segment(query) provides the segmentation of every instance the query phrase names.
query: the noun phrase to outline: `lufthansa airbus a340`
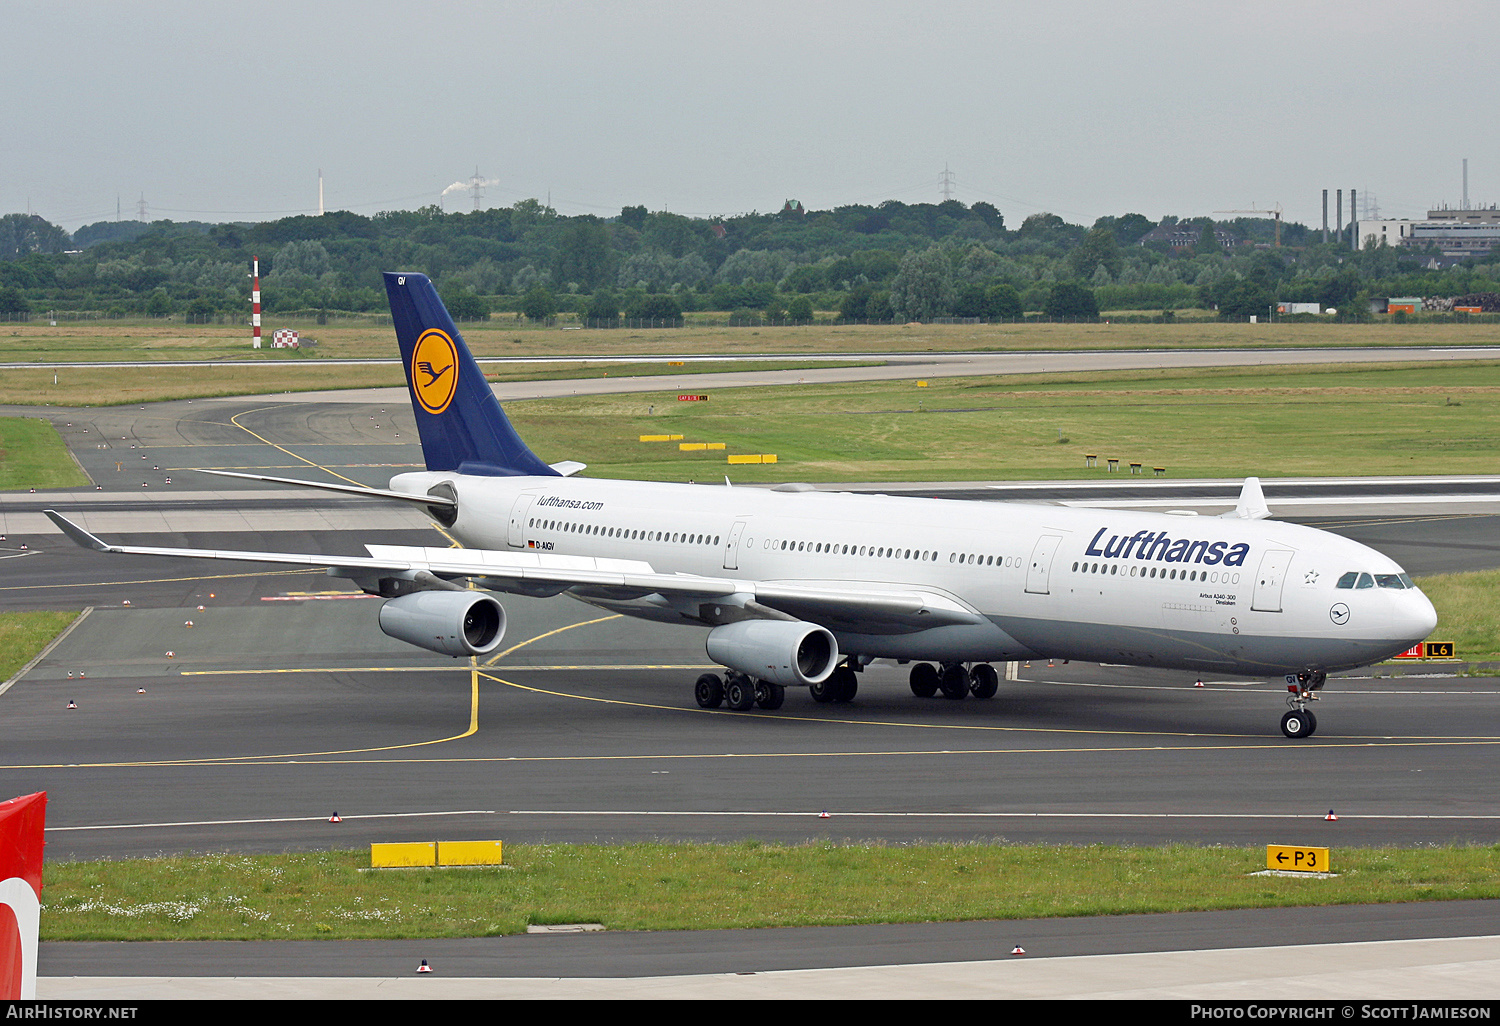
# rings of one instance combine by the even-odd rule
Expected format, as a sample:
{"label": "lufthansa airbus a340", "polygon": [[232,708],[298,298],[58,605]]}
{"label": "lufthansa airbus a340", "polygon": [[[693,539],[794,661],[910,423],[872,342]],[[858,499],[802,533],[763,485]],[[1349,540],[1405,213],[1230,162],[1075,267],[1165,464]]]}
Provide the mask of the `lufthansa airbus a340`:
{"label": "lufthansa airbus a340", "polygon": [[386,273],[385,281],[427,469],[395,476],[386,490],[228,474],[417,503],[465,549],[369,545],[369,557],[109,545],[52,510],[47,514],[75,542],[102,552],[217,558],[319,567],[385,599],[377,619],[386,635],[454,657],[491,655],[502,643],[507,618],[495,592],[551,597],[561,593],[624,615],[705,628],[707,654],[726,671],[697,678],[694,697],[702,707],[779,708],[788,686],[806,686],[816,702],[847,702],[856,695],[858,674],[876,658],[912,663],[909,686],[919,696],[990,698],[998,689],[994,662],[1052,657],[1235,675],[1285,675],[1290,696],[1280,729],[1289,737],[1308,737],[1317,727],[1308,705],[1331,672],[1381,661],[1425,638],[1437,623],[1432,604],[1395,562],[1371,548],[1313,528],[1271,521],[1257,478],[1247,479],[1235,511],[1212,517],[819,492],[797,484],[761,489],[578,478],[579,462],[546,465],[518,437],[425,275]]}

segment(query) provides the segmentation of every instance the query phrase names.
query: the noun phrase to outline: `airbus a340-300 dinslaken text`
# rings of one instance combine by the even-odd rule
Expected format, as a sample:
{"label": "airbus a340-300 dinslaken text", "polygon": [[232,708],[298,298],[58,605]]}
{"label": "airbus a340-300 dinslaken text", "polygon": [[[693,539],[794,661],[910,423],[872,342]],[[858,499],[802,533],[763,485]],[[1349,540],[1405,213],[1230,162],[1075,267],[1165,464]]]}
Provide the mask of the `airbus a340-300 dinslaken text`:
{"label": "airbus a340-300 dinslaken text", "polygon": [[788,686],[805,686],[819,703],[853,699],[860,672],[876,658],[911,663],[910,684],[916,695],[989,698],[999,687],[994,662],[1046,658],[1095,661],[1234,675],[1286,675],[1290,694],[1281,730],[1289,737],[1309,737],[1317,726],[1308,704],[1331,672],[1383,660],[1427,637],[1437,622],[1432,604],[1395,562],[1371,548],[1313,528],[1271,521],[1257,478],[1247,479],[1235,511],[1211,517],[823,492],[796,485],[764,489],[593,479],[574,476],[582,463],[543,463],[516,434],[427,277],[387,272],[385,281],[427,469],[395,476],[386,490],[236,475],[416,503],[465,547],[457,549],[370,545],[366,557],[109,545],[54,511],[48,514],[74,541],[102,552],[204,557],[320,567],[386,599],[377,618],[386,635],[455,658],[492,654],[502,643],[507,618],[495,593],[569,597],[627,615],[705,629],[707,655],[727,670],[697,678],[694,697],[702,707],[779,708]]}

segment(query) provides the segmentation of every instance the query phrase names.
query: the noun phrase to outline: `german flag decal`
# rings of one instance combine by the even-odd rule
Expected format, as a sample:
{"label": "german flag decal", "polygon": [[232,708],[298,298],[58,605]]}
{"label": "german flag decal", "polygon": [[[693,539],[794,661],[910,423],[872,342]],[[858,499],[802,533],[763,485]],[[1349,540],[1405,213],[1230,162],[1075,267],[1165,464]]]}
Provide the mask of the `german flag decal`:
{"label": "german flag decal", "polygon": [[443,414],[455,394],[458,371],[458,362],[455,344],[446,332],[433,328],[423,332],[413,349],[409,376],[415,396],[423,409],[434,415]]}

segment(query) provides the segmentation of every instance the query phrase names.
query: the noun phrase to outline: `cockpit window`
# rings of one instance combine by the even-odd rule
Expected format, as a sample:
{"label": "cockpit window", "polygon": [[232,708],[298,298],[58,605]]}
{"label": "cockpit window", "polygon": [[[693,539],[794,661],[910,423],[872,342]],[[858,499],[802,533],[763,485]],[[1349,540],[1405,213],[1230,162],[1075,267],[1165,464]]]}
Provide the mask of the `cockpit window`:
{"label": "cockpit window", "polygon": [[1376,587],[1401,590],[1406,589],[1415,589],[1415,585],[1406,573],[1373,575],[1366,573],[1352,571],[1342,574],[1335,586],[1340,589],[1366,589]]}

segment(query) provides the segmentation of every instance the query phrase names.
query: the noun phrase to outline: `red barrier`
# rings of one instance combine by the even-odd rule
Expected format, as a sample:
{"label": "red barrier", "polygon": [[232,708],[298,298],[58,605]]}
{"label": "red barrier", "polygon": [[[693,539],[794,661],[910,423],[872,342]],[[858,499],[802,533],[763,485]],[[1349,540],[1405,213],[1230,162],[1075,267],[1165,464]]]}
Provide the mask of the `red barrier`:
{"label": "red barrier", "polygon": [[36,963],[43,860],[46,793],[40,792],[0,803],[0,999],[35,999]]}

